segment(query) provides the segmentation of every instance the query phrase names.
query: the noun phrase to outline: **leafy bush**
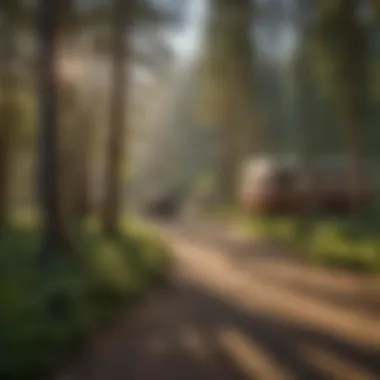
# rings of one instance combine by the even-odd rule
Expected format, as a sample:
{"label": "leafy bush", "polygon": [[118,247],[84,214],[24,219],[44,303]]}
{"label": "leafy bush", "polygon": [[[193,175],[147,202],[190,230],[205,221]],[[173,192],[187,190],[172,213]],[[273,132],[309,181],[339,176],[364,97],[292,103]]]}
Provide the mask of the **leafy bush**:
{"label": "leafy bush", "polygon": [[101,324],[129,305],[141,296],[157,278],[165,274],[168,269],[169,260],[168,249],[155,238],[141,234],[132,234],[110,241],[96,233],[88,233],[76,242],[75,251],[64,256],[51,252],[56,256],[49,268],[42,268],[38,263],[39,247],[39,237],[37,231],[30,229],[15,229],[0,238],[0,337],[0,378],[5,380],[10,379],[38,379],[42,373],[55,367],[78,341],[85,337]]}
{"label": "leafy bush", "polygon": [[247,225],[250,234],[260,239],[274,240],[287,243],[301,252],[305,252],[313,262],[344,268],[372,272],[380,272],[380,237],[377,233],[379,224],[376,216],[367,216],[359,219],[349,218],[314,217],[304,218],[270,217],[250,218]]}

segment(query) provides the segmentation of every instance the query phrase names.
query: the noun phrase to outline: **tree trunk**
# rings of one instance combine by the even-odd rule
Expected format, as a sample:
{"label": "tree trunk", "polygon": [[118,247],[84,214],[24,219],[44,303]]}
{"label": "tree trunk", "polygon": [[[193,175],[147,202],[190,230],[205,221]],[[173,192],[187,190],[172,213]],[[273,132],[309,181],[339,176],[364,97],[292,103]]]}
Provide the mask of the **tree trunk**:
{"label": "tree trunk", "polygon": [[112,236],[118,234],[118,219],[122,206],[122,188],[120,168],[124,157],[124,150],[126,143],[125,138],[126,134],[125,123],[126,91],[126,63],[128,65],[129,45],[126,50],[126,40],[125,36],[126,32],[130,30],[130,23],[134,5],[128,5],[124,0],[114,0],[113,30],[112,51],[112,65],[110,117],[108,144],[106,158],[105,176],[106,182],[103,218],[103,225],[104,231],[107,235]]}
{"label": "tree trunk", "polygon": [[363,93],[364,81],[368,60],[368,34],[366,29],[359,21],[357,15],[357,9],[359,2],[355,0],[342,0],[332,5],[330,0],[321,1],[320,36],[322,40],[322,48],[329,63],[333,62],[331,74],[336,96],[336,103],[338,112],[340,128],[348,150],[350,154],[352,163],[349,175],[351,182],[349,186],[351,201],[352,211],[359,211],[360,204],[357,200],[366,180],[364,159],[365,149],[365,128],[361,125],[364,121],[362,117],[363,105]]}
{"label": "tree trunk", "polygon": [[1,79],[1,89],[2,91],[0,101],[0,231],[6,228],[9,223],[10,215],[9,204],[10,198],[12,147],[12,130],[17,127],[15,124],[15,112],[16,80],[15,75],[12,69],[13,61],[15,57],[15,44],[13,36],[14,32],[13,27],[13,15],[10,9],[9,14],[5,14],[3,18],[3,24],[1,30],[2,34],[1,38],[3,43],[3,49],[1,52],[1,65],[0,69]]}
{"label": "tree trunk", "polygon": [[257,128],[254,118],[253,106],[254,72],[252,46],[250,34],[253,18],[252,4],[246,0],[220,2],[216,0],[212,2],[212,17],[209,24],[209,49],[205,60],[206,78],[211,79],[212,85],[219,90],[214,95],[214,102],[217,106],[213,110],[219,125],[219,167],[218,176],[219,190],[222,202],[229,205],[235,204],[236,200],[240,162],[247,156],[256,152],[259,147],[261,135]]}
{"label": "tree trunk", "polygon": [[311,54],[310,47],[312,37],[310,31],[306,29],[304,35],[304,41],[297,57],[295,68],[295,76],[298,99],[298,129],[300,145],[299,150],[301,161],[301,203],[301,211],[307,213],[317,210],[320,191],[315,177],[316,173],[313,162],[315,157],[315,150],[312,149],[315,142],[313,138],[316,126],[314,121],[313,108],[313,86]]}
{"label": "tree trunk", "polygon": [[88,104],[86,104],[81,112],[84,114],[80,118],[79,132],[77,136],[77,157],[78,161],[76,195],[77,218],[85,218],[91,212],[90,199],[91,158],[93,145],[92,142],[92,136],[95,132],[93,123],[94,119],[91,114],[91,110]]}
{"label": "tree trunk", "polygon": [[10,196],[12,160],[12,129],[16,127],[14,123],[14,91],[8,87],[4,87],[8,90],[7,92],[7,100],[2,99],[2,103],[0,106],[0,116],[1,120],[0,125],[0,232],[5,230],[9,224],[10,220]]}
{"label": "tree trunk", "polygon": [[[2,120],[0,127],[0,232],[4,231],[9,224],[9,198],[10,176],[10,163],[11,145],[10,141],[11,133],[11,125],[9,121],[9,118],[4,115],[6,111],[3,108],[0,112],[0,116]],[[1,105],[5,108],[4,104]]]}
{"label": "tree trunk", "polygon": [[69,244],[68,234],[65,230],[61,213],[59,187],[59,159],[58,154],[59,150],[58,137],[58,104],[57,85],[58,73],[56,72],[57,60],[56,53],[58,33],[57,16],[58,7],[57,6],[58,2],[46,0],[39,0],[38,25],[38,36],[40,41],[39,82],[40,111],[39,130],[39,154],[40,158],[39,169],[39,182],[42,208],[43,224],[43,253],[44,257],[48,256],[51,251],[60,251],[68,248]]}
{"label": "tree trunk", "polygon": [[364,96],[363,89],[366,84],[366,75],[368,59],[368,37],[365,30],[359,25],[354,13],[355,8],[353,8],[343,21],[347,36],[351,42],[345,45],[341,59],[340,71],[337,75],[339,88],[338,89],[338,110],[340,113],[340,120],[341,126],[352,160],[350,175],[351,182],[350,185],[351,207],[353,212],[358,213],[362,210],[363,204],[360,199],[363,191],[370,190],[366,187],[369,186],[367,174],[367,169],[365,161],[366,149],[365,145],[367,129],[363,116],[364,104],[363,100]]}
{"label": "tree trunk", "polygon": [[348,45],[350,50],[347,55],[347,63],[346,82],[342,89],[344,92],[341,97],[346,109],[346,120],[343,115],[342,122],[347,124],[347,138],[353,159],[352,172],[352,203],[353,211],[357,213],[364,211],[364,204],[362,201],[362,195],[368,192],[370,184],[369,182],[371,174],[368,169],[366,159],[366,136],[368,130],[364,116],[364,93],[363,88],[367,86],[366,74],[368,67],[368,37],[365,32],[354,24],[352,27],[353,31],[352,42]]}
{"label": "tree trunk", "polygon": [[238,177],[238,166],[239,164],[237,148],[238,148],[235,124],[234,121],[235,120],[234,113],[227,115],[224,124],[220,126],[220,147],[219,166],[220,170],[219,175],[219,188],[222,204],[228,206],[232,206],[236,200],[236,189]]}
{"label": "tree trunk", "polygon": [[369,186],[367,174],[372,175],[368,173],[365,161],[365,153],[364,134],[361,127],[361,121],[358,95],[353,93],[358,90],[355,88],[340,95],[341,103],[340,109],[341,113],[340,123],[350,152],[351,160],[349,170],[349,195],[351,202],[351,211],[357,214],[361,211],[362,207],[360,200],[362,194],[369,190],[368,186]]}

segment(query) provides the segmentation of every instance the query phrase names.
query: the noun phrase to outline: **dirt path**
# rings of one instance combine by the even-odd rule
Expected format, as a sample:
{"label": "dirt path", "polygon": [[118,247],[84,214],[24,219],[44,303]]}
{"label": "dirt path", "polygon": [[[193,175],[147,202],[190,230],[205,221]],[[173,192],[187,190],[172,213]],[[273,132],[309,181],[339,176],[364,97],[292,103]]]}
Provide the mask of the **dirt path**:
{"label": "dirt path", "polygon": [[380,379],[380,290],[377,282],[357,276],[308,267],[266,247],[235,241],[219,228],[213,230],[203,226],[191,229],[171,226],[160,228],[176,250],[177,266],[171,284],[148,302],[132,316],[125,317],[109,331],[96,339],[69,370],[54,380],[191,380],[230,379],[285,380],[375,380]]}

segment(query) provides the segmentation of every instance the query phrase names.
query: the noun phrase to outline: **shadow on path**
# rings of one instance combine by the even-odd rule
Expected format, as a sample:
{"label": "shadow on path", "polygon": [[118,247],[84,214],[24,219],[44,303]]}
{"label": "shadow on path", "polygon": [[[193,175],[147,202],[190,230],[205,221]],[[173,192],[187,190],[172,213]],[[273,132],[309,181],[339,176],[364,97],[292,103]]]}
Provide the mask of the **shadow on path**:
{"label": "shadow on path", "polygon": [[[353,339],[344,339],[342,334],[330,333],[316,323],[281,313],[271,312],[260,304],[259,299],[270,297],[269,287],[286,290],[278,295],[289,293],[295,295],[303,293],[318,302],[323,300],[329,308],[334,301],[325,293],[331,285],[323,286],[323,277],[316,277],[308,287],[302,285],[301,279],[306,284],[301,267],[296,267],[290,276],[274,261],[261,261],[265,247],[251,246],[244,249],[228,240],[225,235],[218,243],[210,245],[204,230],[204,236],[173,229],[171,233],[179,237],[179,243],[172,243],[178,251],[178,268],[169,286],[147,302],[131,316],[126,316],[109,331],[96,338],[73,366],[54,380],[217,380],[376,380],[380,379],[380,353],[379,342],[370,335],[370,343],[365,345]],[[223,276],[239,278],[239,273],[228,265],[222,269],[203,259],[214,254],[234,265],[243,267],[251,272],[251,279],[239,288],[228,283],[229,290],[224,294],[219,285],[228,282]],[[234,301],[242,298],[245,286],[253,288],[256,296],[249,298],[245,304]],[[181,254],[193,239],[205,244],[203,248]],[[208,279],[202,286],[196,273],[202,269]],[[305,304],[301,302],[294,309],[300,315]],[[267,281],[267,286],[260,287],[263,278]],[[342,282],[337,288],[340,292],[346,283]],[[274,298],[268,301],[277,304],[278,299]],[[380,322],[374,325],[376,329],[380,328]],[[293,302],[284,298],[280,302]],[[318,283],[323,290],[318,293]],[[214,253],[208,252],[212,245]],[[212,278],[219,279],[217,285]],[[191,263],[193,268],[187,269]]]}
{"label": "shadow on path", "polygon": [[[138,380],[153,379],[171,380],[184,379],[239,379],[280,380],[284,379],[305,380],[343,379],[348,380],[380,378],[380,351],[372,350],[337,339],[318,331],[263,314],[246,312],[227,302],[222,298],[202,288],[188,284],[174,285],[147,304],[131,319],[124,321],[102,340],[96,342],[87,355],[75,367],[68,379],[83,380],[134,379]],[[308,348],[318,350],[338,362],[332,365],[307,356]],[[347,373],[342,372],[342,361],[348,365]],[[340,377],[331,376],[336,372],[341,373]]]}

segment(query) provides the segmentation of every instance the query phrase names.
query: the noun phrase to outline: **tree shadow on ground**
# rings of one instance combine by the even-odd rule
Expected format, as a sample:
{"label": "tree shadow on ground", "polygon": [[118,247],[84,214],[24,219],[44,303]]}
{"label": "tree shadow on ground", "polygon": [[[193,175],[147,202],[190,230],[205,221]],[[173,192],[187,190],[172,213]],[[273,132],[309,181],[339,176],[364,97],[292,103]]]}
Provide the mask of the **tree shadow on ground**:
{"label": "tree shadow on ground", "polygon": [[265,275],[265,280],[283,289],[287,289],[294,294],[297,294],[302,297],[307,297],[331,306],[341,307],[347,310],[355,310],[368,315],[372,318],[377,318],[380,322],[380,290],[372,287],[376,285],[369,284],[366,286],[358,287],[357,291],[354,292],[349,289],[334,289],[330,287],[326,287],[322,284],[309,283],[303,279],[292,276],[293,278],[279,276],[275,273],[270,273],[269,271],[263,274],[263,279]]}
{"label": "tree shadow on ground", "polygon": [[[324,282],[327,274],[330,279],[334,275],[336,284],[340,284],[340,280],[348,274],[361,280],[363,279],[343,270],[322,268],[313,266],[305,261],[301,260],[277,245],[265,242],[236,241],[227,236],[216,233],[212,235],[206,233],[202,234],[194,227],[191,232],[181,231],[182,238],[212,247],[215,251],[222,252],[224,257],[233,268],[249,273],[251,269],[255,277],[266,281],[283,289],[287,289],[294,294],[311,298],[329,305],[341,307],[350,310],[356,309],[373,317],[378,316],[380,321],[380,292],[376,287],[375,281],[360,281],[362,286],[358,286],[355,292],[341,286],[339,290],[332,286],[327,286]],[[316,281],[310,282],[306,274],[315,269]],[[291,273],[286,273],[291,266]],[[276,263],[276,268],[271,265]],[[267,262],[270,266],[266,267]]]}
{"label": "tree shadow on ground", "polygon": [[[331,379],[331,373],[340,368],[330,368],[331,372],[314,363],[305,354],[305,348],[313,347],[323,351],[329,356],[338,357],[350,366],[372,374],[373,379],[380,378],[380,350],[375,348],[371,349],[330,335],[315,328],[259,312],[249,312],[228,302],[222,297],[195,285],[182,283],[171,287],[146,305],[133,316],[120,324],[102,340],[97,340],[87,354],[76,367],[71,379],[79,380],[134,379],[138,380],[151,379],[175,380],[210,379],[243,380],[247,379],[268,380],[282,380],[282,374],[289,373],[294,380],[318,380]],[[246,348],[244,353],[238,350],[235,355],[222,344],[221,338],[227,331],[244,338]],[[344,380],[356,380],[355,372],[350,373]],[[274,366],[279,368],[278,375],[273,375]]]}

